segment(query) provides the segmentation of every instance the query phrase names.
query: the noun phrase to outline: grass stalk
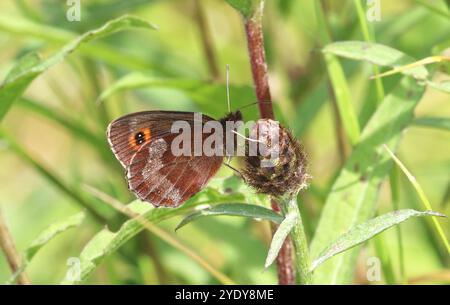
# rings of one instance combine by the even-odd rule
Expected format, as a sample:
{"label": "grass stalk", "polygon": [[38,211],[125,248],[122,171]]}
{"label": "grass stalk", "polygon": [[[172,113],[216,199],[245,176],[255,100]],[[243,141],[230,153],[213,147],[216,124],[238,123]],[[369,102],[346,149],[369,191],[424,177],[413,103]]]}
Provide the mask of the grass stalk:
{"label": "grass stalk", "polygon": [[125,205],[116,199],[96,189],[86,185],[86,189],[92,194],[119,212],[132,219],[136,219],[141,225],[153,234],[166,242],[178,250],[184,253],[195,261],[206,270],[221,283],[227,285],[232,285],[236,284],[227,276],[215,268],[191,249],[182,243],[170,234],[144,218],[140,215],[131,210]]}
{"label": "grass stalk", "polygon": [[[407,279],[405,269],[404,249],[403,246],[403,238],[401,228],[401,226],[396,226],[396,235],[398,247],[398,257],[400,273],[400,284],[407,284]],[[390,187],[391,191],[391,199],[394,210],[399,210],[399,199],[398,172],[397,168],[394,167],[391,172],[389,178]]]}
{"label": "grass stalk", "polygon": [[104,223],[108,220],[101,214],[89,203],[74,189],[65,183],[52,171],[35,158],[10,136],[5,133],[4,131],[0,131],[0,136],[4,138],[7,142],[11,150],[19,157],[24,161],[30,165],[38,172],[48,180],[54,184],[57,188],[74,200],[78,204],[89,212],[99,223]]}
{"label": "grass stalk", "polygon": [[211,77],[215,80],[220,80],[220,71],[217,64],[217,60],[216,55],[214,49],[213,40],[209,28],[207,18],[204,11],[202,4],[200,0],[194,0],[194,10],[195,15],[194,16],[198,26],[200,33],[203,49],[208,66]]}
{"label": "grass stalk", "polygon": [[[406,167],[395,155],[385,144],[384,147],[387,151],[391,157],[400,168],[413,186],[417,193],[424,207],[428,210],[433,210],[431,204],[426,195],[420,184],[418,183],[416,179]],[[448,253],[450,254],[450,245],[442,227],[434,216],[432,219],[435,229],[438,234]]]}
{"label": "grass stalk", "polygon": [[[356,8],[357,13],[360,25],[365,42],[374,42],[373,34],[369,28],[364,10],[362,5],[361,0],[354,0],[354,4]],[[383,100],[385,95],[382,80],[377,77],[375,79],[375,83],[377,95],[377,105]],[[380,72],[378,66],[372,65],[374,76],[378,76]]]}
{"label": "grass stalk", "polygon": [[[5,220],[0,209],[0,247],[3,251],[13,274],[14,274],[19,270],[22,265],[20,254],[18,252],[11,234],[9,230]],[[29,278],[25,272],[21,272],[21,274],[17,278],[17,284],[24,285],[32,283]]]}

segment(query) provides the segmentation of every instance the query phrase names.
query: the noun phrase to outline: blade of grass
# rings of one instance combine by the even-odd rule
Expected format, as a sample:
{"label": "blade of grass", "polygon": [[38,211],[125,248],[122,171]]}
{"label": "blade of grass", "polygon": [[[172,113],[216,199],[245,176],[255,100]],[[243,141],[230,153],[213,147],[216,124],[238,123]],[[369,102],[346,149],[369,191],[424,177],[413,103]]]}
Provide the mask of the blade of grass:
{"label": "blade of grass", "polygon": [[383,235],[378,235],[372,238],[372,242],[377,256],[381,262],[381,266],[386,284],[393,285],[398,284],[396,279],[392,262],[389,251],[389,249],[386,244],[386,240],[383,237]]}
{"label": "blade of grass", "polygon": [[[226,85],[193,79],[181,78],[171,78],[155,76],[137,72],[133,72],[124,76],[106,88],[97,99],[97,103],[100,103],[111,96],[116,93],[133,89],[152,88],[165,88],[178,90],[186,94],[203,112],[210,113],[218,113],[223,112],[224,105],[221,101],[226,101]],[[230,90],[236,98],[233,98],[233,107],[243,106],[255,101],[255,95],[252,87],[245,85],[231,85]],[[215,103],[211,103],[212,100],[220,101]]]}
{"label": "blade of grass", "polygon": [[[130,218],[130,220],[126,221],[117,232],[113,233],[107,229],[100,231],[85,247],[80,256],[82,262],[81,281],[85,280],[105,257],[115,251],[126,241],[134,236],[145,228],[172,246],[190,257],[214,276],[217,280],[223,284],[235,284],[232,280],[211,265],[196,253],[164,230],[154,224],[168,217],[179,215],[187,210],[186,203],[179,208],[173,209],[155,209],[149,204],[138,200],[126,206],[114,198],[92,187],[86,186],[87,190],[91,193],[116,210]],[[63,282],[66,284],[74,284],[71,282]]]}
{"label": "blade of grass", "polygon": [[75,189],[68,185],[52,171],[44,165],[34,157],[10,136],[4,131],[0,130],[0,137],[4,139],[8,145],[9,149],[14,152],[17,156],[28,164],[33,168],[40,174],[54,185],[60,190],[71,198],[76,203],[81,207],[89,211],[89,212],[95,219],[101,223],[106,223],[107,218],[103,215],[90,203],[81,196],[78,193]]}
{"label": "blade of grass", "polygon": [[211,78],[215,80],[220,80],[220,72],[217,63],[217,57],[214,48],[213,40],[208,22],[207,17],[204,11],[203,4],[200,0],[194,0],[194,20],[197,24],[201,37],[202,44],[205,58],[208,65],[209,70]]}
{"label": "blade of grass", "polygon": [[[76,33],[27,20],[18,16],[10,17],[12,16],[0,15],[0,31],[13,34],[16,36],[23,36],[38,39],[58,45],[62,45],[67,43],[76,38],[79,35]],[[91,57],[122,68],[127,68],[133,70],[145,70],[159,67],[149,63],[148,59],[140,58],[138,56],[127,54],[120,50],[115,49],[105,44],[97,43],[94,45],[84,45],[80,50],[81,54]]]}
{"label": "blade of grass", "polygon": [[[354,4],[356,8],[360,25],[361,27],[364,39],[367,42],[374,42],[375,40],[373,37],[372,31],[369,30],[369,26],[367,22],[366,14],[365,13],[362,5],[361,0],[354,0]],[[376,79],[376,90],[378,98],[377,103],[378,101],[378,105],[384,98],[384,88],[381,80],[380,79]],[[379,74],[379,70],[378,66],[374,65],[372,66],[374,75],[376,76]]]}
{"label": "blade of grass", "polygon": [[[3,251],[13,274],[17,272],[22,264],[21,262],[22,260],[18,252],[10,232],[8,228],[4,218],[0,209],[0,247]],[[31,284],[31,282],[27,274],[21,273],[17,278],[17,283],[22,285]]]}
{"label": "blade of grass", "polygon": [[444,92],[450,94],[450,81],[446,80],[448,81],[437,82],[431,81],[427,81],[427,83],[431,88],[439,90]]}
{"label": "blade of grass", "polygon": [[406,71],[419,67],[423,67],[423,66],[435,63],[447,62],[450,61],[450,57],[438,55],[434,56],[432,56],[407,64],[396,67],[393,69],[380,74],[369,77],[372,79],[378,79],[387,76],[393,75],[398,73],[402,73],[406,74]]}
{"label": "blade of grass", "polygon": [[[361,140],[347,160],[334,182],[325,204],[313,239],[311,243],[311,255],[317,257],[318,253],[341,234],[347,231],[352,227],[371,218],[374,214],[376,201],[378,197],[380,184],[389,173],[392,166],[392,162],[389,157],[382,154],[382,144],[387,143],[393,148],[397,144],[405,127],[410,123],[413,117],[413,111],[423,94],[424,86],[417,86],[416,81],[411,78],[404,77],[400,82],[384,100],[366,125],[361,135]],[[351,282],[359,249],[353,249],[325,263],[313,273],[313,282],[320,284],[342,284]]]}
{"label": "blade of grass", "polygon": [[447,285],[450,284],[450,270],[446,270],[440,271],[428,274],[426,274],[418,276],[408,279],[407,283],[411,285],[415,285],[425,283],[435,282],[436,284],[438,283],[442,283]]}
{"label": "blade of grass", "polygon": [[447,19],[450,19],[450,13],[448,10],[448,9],[443,8],[439,8],[426,2],[427,1],[419,0],[414,0],[416,3],[425,7],[431,11],[432,12],[438,15]]}
{"label": "blade of grass", "polygon": [[[396,234],[398,250],[398,259],[400,272],[400,284],[407,284],[407,279],[405,269],[405,263],[402,232],[400,226],[396,226]],[[399,195],[398,174],[397,167],[393,167],[391,171],[389,176],[389,180],[391,195],[391,200],[394,210],[399,210]]]}
{"label": "blade of grass", "polygon": [[40,60],[36,57],[25,56],[23,60],[19,62],[19,65],[14,68],[7,77],[5,81],[0,87],[0,120],[4,117],[10,107],[17,98],[23,94],[27,87],[31,84],[34,79],[51,67],[63,60],[80,46],[94,39],[106,36],[130,27],[155,28],[152,24],[140,18],[129,16],[123,16],[105,23],[102,27],[87,32],[64,45],[60,50],[44,60]]}
{"label": "blade of grass", "polygon": [[85,218],[85,214],[81,212],[61,221],[56,222],[52,224],[41,232],[37,236],[31,243],[24,252],[24,261],[21,266],[13,275],[8,281],[7,284],[13,283],[24,272],[27,267],[39,250],[53,239],[60,234],[71,228],[77,227],[82,223]]}
{"label": "blade of grass", "polygon": [[[406,176],[416,191],[424,207],[429,210],[433,210],[431,204],[421,186],[416,179],[411,173],[405,166],[385,144],[384,148]],[[450,255],[450,245],[448,240],[440,224],[437,220],[433,218],[433,222],[435,229],[446,249]]]}
{"label": "blade of grass", "polygon": [[[382,44],[357,41],[341,41],[328,44],[323,50],[323,52],[350,59],[362,61],[366,61],[373,64],[395,68],[411,64],[415,62],[416,60],[410,56],[400,51]],[[422,64],[408,69],[403,69],[400,71],[402,74],[409,75],[419,80],[425,80],[428,78],[429,74],[426,68]]]}
{"label": "blade of grass", "polygon": [[[96,135],[87,129],[79,122],[72,121],[72,119],[66,116],[65,116],[55,109],[53,109],[39,102],[29,98],[21,97],[18,101],[18,106],[20,106],[27,110],[40,115],[56,123],[67,130],[71,132],[71,134],[84,141],[90,145],[97,148],[99,147],[99,143],[103,142],[102,138]],[[103,156],[106,156],[105,151],[101,152]]]}
{"label": "blade of grass", "polygon": [[422,212],[410,209],[405,209],[391,212],[369,220],[368,221],[353,227],[347,232],[340,236],[321,252],[311,265],[311,270],[315,269],[327,260],[336,255],[363,243],[368,240],[386,230],[407,220],[412,217],[420,217],[429,216],[446,217],[445,215],[431,211],[426,211]]}
{"label": "blade of grass", "polygon": [[417,126],[429,127],[439,129],[450,131],[450,118],[444,117],[420,117],[415,119],[414,118],[413,124]]}
{"label": "blade of grass", "polygon": [[226,203],[228,204],[223,204],[215,205],[212,207],[205,208],[188,215],[176,226],[176,231],[184,226],[189,223],[200,218],[208,216],[222,216],[220,215],[246,217],[256,219],[265,219],[273,222],[279,225],[284,218],[279,214],[270,209],[265,208],[261,206],[252,204]]}
{"label": "blade of grass", "polygon": [[[352,101],[352,96],[341,65],[337,57],[332,54],[324,52],[324,56],[328,73],[332,86],[343,125],[351,144],[354,145],[359,141],[360,133],[360,129],[356,114],[353,108]],[[322,44],[325,45],[331,42],[331,38],[323,11],[322,4],[318,1],[314,1],[317,21],[319,28],[319,33]]]}

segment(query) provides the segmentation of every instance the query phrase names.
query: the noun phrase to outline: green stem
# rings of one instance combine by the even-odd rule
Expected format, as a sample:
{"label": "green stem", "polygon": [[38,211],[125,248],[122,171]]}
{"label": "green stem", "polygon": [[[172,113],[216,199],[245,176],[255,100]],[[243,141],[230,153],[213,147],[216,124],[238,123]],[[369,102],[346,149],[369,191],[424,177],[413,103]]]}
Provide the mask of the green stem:
{"label": "green stem", "polygon": [[[369,28],[366,18],[361,0],[354,0],[354,4],[355,4],[360,24],[364,39],[367,42],[374,42],[374,39],[373,34]],[[383,84],[381,78],[376,78],[375,81],[376,90],[377,94],[377,104],[381,103],[385,96]],[[378,66],[374,65],[372,67],[374,75],[378,75],[379,74],[379,70]]]}
{"label": "green stem", "polygon": [[311,284],[310,261],[308,244],[300,212],[298,208],[297,203],[296,196],[290,196],[280,200],[280,206],[284,215],[293,214],[297,215],[297,221],[290,234],[292,241],[294,246],[295,266],[298,276],[297,280],[299,284],[307,285]]}

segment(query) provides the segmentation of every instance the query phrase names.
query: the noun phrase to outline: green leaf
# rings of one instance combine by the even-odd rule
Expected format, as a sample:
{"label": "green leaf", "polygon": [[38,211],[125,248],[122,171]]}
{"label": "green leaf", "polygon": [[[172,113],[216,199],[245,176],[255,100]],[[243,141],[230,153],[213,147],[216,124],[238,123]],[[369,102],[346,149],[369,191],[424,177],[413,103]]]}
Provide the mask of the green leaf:
{"label": "green leaf", "polygon": [[19,61],[18,65],[14,68],[0,87],[0,120],[4,117],[12,104],[26,89],[36,77],[54,65],[60,62],[68,55],[78,48],[82,44],[101,37],[132,27],[140,27],[154,29],[153,25],[142,19],[130,16],[123,16],[108,22],[100,28],[87,32],[65,45],[57,52],[45,60],[40,60],[35,56],[28,55]]}
{"label": "green leaf", "polygon": [[[175,78],[163,78],[141,73],[130,73],[117,81],[103,91],[97,100],[102,101],[114,94],[126,90],[148,88],[163,88],[179,90],[183,92],[204,111],[210,113],[223,113],[225,108],[226,94],[226,86],[222,84],[211,83],[199,80]],[[230,85],[230,90],[232,98],[232,107],[235,109],[241,106],[250,104],[256,100],[252,86],[238,85]],[[220,101],[218,102],[210,102],[212,101]]]}
{"label": "green leaf", "polygon": [[354,145],[359,142],[360,132],[360,127],[358,121],[357,116],[353,107],[352,100],[353,98],[342,67],[337,57],[331,54],[326,53],[325,58],[328,72],[333,89],[341,121],[349,138],[351,143]]}
{"label": "green leaf", "polygon": [[218,216],[222,215],[233,216],[239,216],[243,217],[264,219],[269,220],[277,224],[281,223],[283,217],[279,214],[270,209],[257,205],[247,204],[231,203],[226,204],[221,204],[206,208],[195,212],[189,215],[182,220],[178,225],[175,230],[177,230],[181,228],[187,224],[193,221],[206,216]]}
{"label": "green leaf", "polygon": [[70,217],[62,221],[52,224],[44,230],[37,236],[26,250],[25,252],[26,254],[25,256],[27,260],[31,260],[40,249],[40,248],[46,244],[56,236],[65,231],[72,228],[79,226],[83,221],[85,217],[85,213],[81,212]]}
{"label": "green leaf", "polygon": [[450,118],[446,117],[420,117],[415,119],[414,118],[413,124],[417,126],[429,127],[439,129],[450,131]]}
{"label": "green leaf", "polygon": [[[197,206],[205,204],[217,204],[226,202],[244,200],[243,194],[224,194],[219,191],[208,188],[189,200],[181,206],[177,208],[155,208],[148,203],[137,200],[127,205],[128,209],[141,216],[141,221],[135,218],[125,221],[117,232],[111,232],[107,227],[95,235],[88,243],[80,254],[81,270],[80,282],[86,280],[101,262],[107,257],[115,252],[125,243],[144,229],[142,222],[144,220],[154,223],[157,223],[166,219],[183,214]],[[78,282],[67,280],[63,280],[63,284],[74,284]]]}
{"label": "green leaf", "polygon": [[246,18],[248,18],[252,16],[255,10],[256,5],[258,5],[258,3],[265,1],[263,0],[226,0],[230,5],[238,11]]}
{"label": "green leaf", "polygon": [[85,218],[85,213],[81,212],[70,217],[66,219],[52,224],[41,232],[32,242],[28,248],[24,252],[24,260],[23,264],[12,276],[8,281],[8,283],[12,283],[16,281],[16,279],[26,268],[38,251],[44,246],[57,236],[71,228],[77,227],[82,223]]}
{"label": "green leaf", "polygon": [[298,213],[288,213],[284,219],[278,227],[277,230],[273,236],[271,243],[265,263],[265,268],[268,268],[275,260],[285,240],[298,220]]}
{"label": "green leaf", "polygon": [[[412,120],[415,107],[423,95],[424,86],[417,86],[415,79],[405,77],[399,83],[385,98],[362,132],[360,141],[344,165],[334,183],[327,199],[320,218],[315,235],[311,244],[311,257],[317,257],[321,251],[339,236],[358,224],[372,218],[375,210],[375,205],[379,192],[379,186],[388,174],[392,166],[392,160],[384,152],[382,145],[387,143],[389,147],[395,147],[399,141],[402,132]],[[357,255],[359,249],[352,249],[344,254],[325,262],[321,268],[317,269],[313,276],[313,282],[323,284],[342,284],[351,282]]]}
{"label": "green leaf", "polygon": [[448,81],[437,82],[429,81],[427,82],[428,86],[432,87],[433,88],[450,94],[450,81],[446,80]]}
{"label": "green leaf", "polygon": [[315,269],[327,260],[338,254],[363,243],[378,234],[412,217],[434,216],[445,217],[445,215],[431,211],[426,211],[422,212],[410,209],[405,209],[391,212],[375,218],[351,228],[349,231],[340,236],[318,255],[311,265],[311,271]]}
{"label": "green leaf", "polygon": [[[381,44],[356,41],[344,41],[342,42],[335,42],[328,45],[323,49],[323,52],[332,54],[350,59],[369,62],[373,64],[395,68],[416,62],[415,59],[395,49]],[[418,66],[410,69],[402,70],[401,73],[412,76],[417,79],[424,80],[429,76],[427,69],[423,66]]]}
{"label": "green leaf", "polygon": [[[65,30],[59,27],[54,27],[36,22],[17,16],[8,16],[4,14],[0,16],[0,31],[12,34],[16,37],[20,37],[37,39],[49,43],[59,45],[63,45],[78,37],[77,33]],[[87,44],[82,46],[78,51],[82,54],[119,67],[125,67],[129,69],[140,70],[146,70],[151,68],[155,68],[155,66],[149,63],[148,59],[143,58],[135,55],[132,56],[119,49],[113,48],[106,44],[97,42],[96,44]]]}

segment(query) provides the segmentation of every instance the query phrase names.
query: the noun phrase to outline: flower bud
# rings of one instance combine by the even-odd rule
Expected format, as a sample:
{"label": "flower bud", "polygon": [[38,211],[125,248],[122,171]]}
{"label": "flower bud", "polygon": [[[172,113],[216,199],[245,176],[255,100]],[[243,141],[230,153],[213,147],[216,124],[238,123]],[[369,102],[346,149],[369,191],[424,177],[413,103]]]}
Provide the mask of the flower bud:
{"label": "flower bud", "polygon": [[249,140],[247,142],[246,156],[244,159],[244,168],[242,172],[243,177],[247,184],[254,188],[258,192],[278,197],[289,194],[296,194],[300,190],[306,186],[306,180],[310,177],[306,172],[306,156],[300,144],[292,135],[289,130],[283,127],[276,121],[269,119],[260,119],[250,132]]}

